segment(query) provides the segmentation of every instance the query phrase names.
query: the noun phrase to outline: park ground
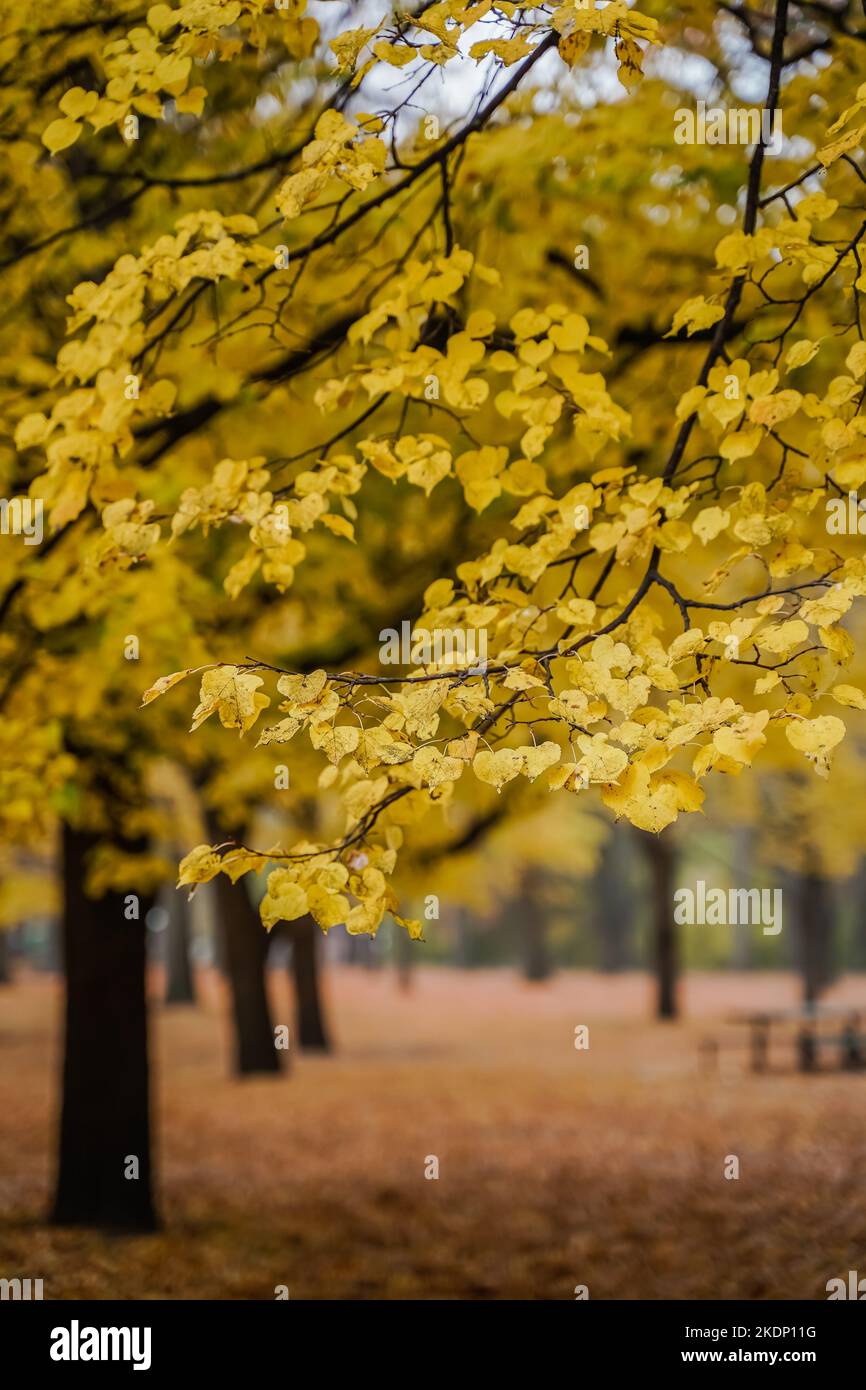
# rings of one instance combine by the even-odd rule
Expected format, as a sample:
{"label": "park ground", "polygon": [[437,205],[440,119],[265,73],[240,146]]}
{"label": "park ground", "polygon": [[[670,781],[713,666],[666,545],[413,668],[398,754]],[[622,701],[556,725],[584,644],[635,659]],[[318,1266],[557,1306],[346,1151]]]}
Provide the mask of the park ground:
{"label": "park ground", "polygon": [[[822,1299],[828,1279],[866,1265],[866,1074],[798,1075],[781,1048],[770,1076],[748,1074],[742,1036],[723,1022],[732,1010],[795,1003],[796,982],[782,975],[695,975],[685,983],[685,1021],[669,1025],[650,1022],[650,985],[645,977],[563,973],[547,984],[527,985],[507,971],[415,970],[410,990],[402,993],[391,970],[329,969],[326,1000],[337,1047],[333,1057],[293,1056],[291,1073],[277,1079],[232,1080],[222,985],[212,973],[201,975],[199,1006],[153,1007],[161,1233],[142,1238],[47,1228],[59,1055],[60,984],[50,977],[22,973],[0,1000],[0,1275],[44,1278],[45,1298],[272,1299],[279,1284],[295,1299],[573,1299],[576,1285],[586,1285],[592,1299]],[[272,977],[275,1022],[291,1020],[288,985],[281,971]],[[839,1001],[866,1001],[866,978],[849,977],[829,996]],[[699,1044],[707,1035],[724,1039],[717,1073],[701,1065]],[[574,1049],[577,1025],[589,1025],[589,1050]],[[739,1180],[723,1177],[729,1155],[739,1158]],[[424,1177],[436,1156],[439,1180]]]}

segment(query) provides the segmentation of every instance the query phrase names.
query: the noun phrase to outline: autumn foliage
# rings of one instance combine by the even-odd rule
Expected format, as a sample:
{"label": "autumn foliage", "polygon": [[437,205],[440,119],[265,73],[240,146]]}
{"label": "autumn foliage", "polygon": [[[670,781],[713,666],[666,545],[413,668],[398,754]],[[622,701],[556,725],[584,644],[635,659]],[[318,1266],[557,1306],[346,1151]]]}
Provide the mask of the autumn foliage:
{"label": "autumn foliage", "polygon": [[[862,325],[866,94],[861,20],[821,21],[822,6],[759,5],[750,25],[715,5],[443,2],[393,8],[357,23],[359,7],[199,0],[137,14],[121,3],[99,24],[71,0],[44,18],[17,18],[3,53],[19,74],[6,100],[6,280],[11,312],[0,341],[8,490],[45,503],[44,545],[2,544],[3,828],[25,843],[59,816],[106,824],[103,758],[144,782],[163,757],[184,765],[240,828],[236,840],[190,846],[179,867],[182,886],[270,868],[261,914],[266,926],[311,914],[321,927],[374,934],[388,912],[416,938],[424,924],[402,907],[401,877],[502,804],[516,815],[549,796],[577,797],[652,833],[700,810],[719,781],[792,766],[825,780],[866,697],[855,601],[866,593],[860,538],[829,533],[827,504],[866,483],[866,346]],[[738,103],[729,63],[745,34],[761,78],[760,106],[781,124],[781,147],[677,144],[674,110],[694,103],[677,59],[701,59],[719,107]],[[485,633],[485,665],[382,664],[378,632],[406,619],[416,632]],[[275,842],[242,838],[257,806],[274,802],[274,764],[289,767],[291,832]],[[96,890],[165,865],[107,856],[94,866]],[[125,813],[129,833],[159,833],[145,801]]]}

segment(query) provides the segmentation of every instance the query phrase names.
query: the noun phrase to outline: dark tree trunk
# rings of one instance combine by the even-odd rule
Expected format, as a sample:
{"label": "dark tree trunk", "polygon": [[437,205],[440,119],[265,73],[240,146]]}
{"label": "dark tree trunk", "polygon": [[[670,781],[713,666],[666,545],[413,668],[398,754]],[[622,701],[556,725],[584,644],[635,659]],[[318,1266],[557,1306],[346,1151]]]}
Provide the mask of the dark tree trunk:
{"label": "dark tree trunk", "polygon": [[288,924],[288,937],[292,944],[291,969],[294,985],[296,1012],[296,1033],[299,1046],[304,1050],[331,1051],[331,1046],[326,1027],[320,989],[320,929],[312,918],[308,917]]}
{"label": "dark tree trunk", "polygon": [[[268,935],[261,922],[258,911],[251,902],[242,881],[234,885],[223,873],[214,879],[219,935],[222,941],[225,968],[231,992],[235,1037],[234,1068],[237,1074],[276,1073],[281,1070],[281,1055],[276,1046],[266,987],[266,966]],[[213,842],[217,844],[222,837],[218,833]]]}
{"label": "dark tree trunk", "polygon": [[628,871],[628,844],[621,829],[614,827],[602,849],[595,880],[595,926],[599,943],[599,965],[603,972],[616,973],[628,966],[633,920],[633,895],[629,892]]}
{"label": "dark tree trunk", "polygon": [[10,984],[12,980],[11,965],[11,932],[0,927],[0,985]]}
{"label": "dark tree trunk", "polygon": [[195,985],[190,953],[191,937],[189,904],[185,891],[170,887],[165,896],[165,906],[169,918],[165,936],[165,960],[166,984],[165,1003],[195,1003]]}
{"label": "dark tree trunk", "polygon": [[866,969],[866,912],[862,911],[860,906],[866,899],[866,863],[862,863],[853,881],[853,891],[846,897],[853,906],[853,923],[851,939],[852,945],[850,957],[850,967],[856,969]]}
{"label": "dark tree trunk", "polygon": [[547,939],[548,919],[541,891],[543,876],[537,867],[530,865],[523,872],[519,893],[511,908],[511,915],[516,925],[523,976],[528,982],[543,982],[553,974],[553,967]]}
{"label": "dark tree trunk", "polygon": [[532,982],[541,982],[549,979],[553,972],[553,968],[547,941],[547,922],[538,904],[526,903],[524,920],[522,926],[523,958],[523,973],[526,980]]}
{"label": "dark tree trunk", "polygon": [[[83,890],[85,857],[101,837],[65,826],[63,836],[64,862],[63,944],[66,977],[65,1044],[59,1164],[52,1220],[57,1224],[140,1231],[154,1229],[157,1224],[152,1195],[145,970],[147,901],[139,900],[137,921],[125,916],[127,894],[112,892],[99,899],[88,899]],[[134,1170],[131,1159],[137,1160],[138,1177],[125,1175]]]}
{"label": "dark tree trunk", "polygon": [[[753,833],[748,827],[740,827],[733,837],[733,851],[740,883],[756,882],[752,871],[753,859],[752,849]],[[747,970],[751,964],[753,935],[750,926],[743,923],[731,927],[731,950],[730,965],[734,970]]]}
{"label": "dark tree trunk", "polygon": [[372,969],[376,967],[375,951],[373,939],[369,934],[354,934],[346,933],[345,956],[346,963],[354,965],[360,965],[367,969]]}
{"label": "dark tree trunk", "polygon": [[673,878],[675,857],[671,844],[660,836],[645,832],[638,833],[647,855],[651,877],[651,892],[654,964],[657,988],[656,1016],[661,1020],[671,1020],[678,1017],[678,994],[679,956],[677,936],[673,915]]}
{"label": "dark tree trunk", "polygon": [[804,1004],[815,1004],[832,978],[832,952],[833,916],[831,896],[828,882],[819,872],[811,871],[802,876],[799,887],[799,916],[800,957]]}
{"label": "dark tree trunk", "polygon": [[467,909],[459,905],[456,909],[455,925],[456,945],[456,957],[458,966],[463,969],[470,969],[474,962],[474,941],[471,918]]}

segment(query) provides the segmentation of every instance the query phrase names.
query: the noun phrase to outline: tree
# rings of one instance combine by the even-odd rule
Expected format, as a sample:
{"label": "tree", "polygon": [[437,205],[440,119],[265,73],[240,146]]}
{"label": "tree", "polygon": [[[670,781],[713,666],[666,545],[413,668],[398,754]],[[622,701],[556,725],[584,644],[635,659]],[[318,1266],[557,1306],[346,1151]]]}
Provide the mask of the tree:
{"label": "tree", "polygon": [[291,944],[291,965],[294,988],[296,1015],[296,1034],[300,1047],[304,1050],[327,1052],[331,1050],[331,1043],[325,1020],[323,1001],[321,995],[319,964],[318,928],[311,916],[289,924],[289,937]]}
{"label": "tree", "polygon": [[[863,17],[780,1],[760,9],[648,6],[418,4],[355,27],[351,7],[315,21],[300,0],[272,13],[257,0],[136,10],[119,2],[98,19],[79,0],[65,0],[50,25],[15,15],[2,266],[10,311],[0,333],[0,390],[14,439],[2,459],[13,493],[45,508],[45,543],[1,547],[3,828],[18,838],[97,808],[92,767],[109,756],[120,778],[165,758],[206,771],[203,800],[247,827],[263,802],[283,816],[279,836],[199,845],[182,861],[182,885],[269,869],[261,918],[374,933],[388,910],[418,939],[428,918],[400,916],[399,897],[450,819],[465,827],[557,790],[656,835],[702,806],[707,784],[783,752],[823,776],[846,728],[832,708],[862,708],[862,689],[838,678],[854,657],[849,617],[866,581],[857,535],[841,535],[838,503],[866,479],[860,414],[866,358],[861,330],[860,109],[855,81]],[[765,74],[764,125],[747,156],[736,93],[745,61]],[[103,890],[130,890],[157,870],[121,852],[100,859]],[[717,119],[688,141],[696,94],[679,84],[699,53]],[[196,672],[202,680],[189,740],[180,695],[153,703]],[[277,697],[280,718],[231,752],[214,724],[248,735]],[[127,837],[165,832],[143,803]],[[779,112],[797,137],[772,155]],[[297,813],[314,799],[315,827]],[[609,97],[615,72],[626,99]]]}
{"label": "tree", "polygon": [[639,832],[640,841],[645,851],[650,873],[650,891],[652,938],[652,956],[656,981],[656,1016],[661,1020],[672,1020],[679,1016],[678,986],[680,970],[680,953],[677,931],[671,912],[674,889],[674,852],[670,840],[652,836],[645,832]]}
{"label": "tree", "polygon": [[165,1002],[171,1004],[195,1003],[195,986],[191,955],[191,926],[188,905],[175,893],[165,896],[165,910],[168,916],[165,943],[166,985]]}
{"label": "tree", "polygon": [[[632,86],[640,70],[641,41],[657,42],[656,21],[614,5],[586,12],[568,5],[526,24],[511,40],[481,45],[515,71],[467,124],[293,253],[299,269],[435,169],[441,176],[442,253],[400,265],[348,329],[347,365],[315,393],[322,410],[346,409],[365,391],[377,409],[402,401],[397,423],[294,480],[320,517],[332,494],[360,489],[370,469],[429,491],[452,476],[477,513],[510,494],[523,501],[516,514],[500,509],[491,523],[494,542],[429,587],[414,630],[428,634],[400,664],[416,669],[397,676],[375,671],[276,673],[282,719],[260,734],[260,743],[286,742],[303,730],[326,763],[325,783],[342,789],[348,828],[332,844],[301,842],[286,850],[199,846],[182,864],[183,883],[275,863],[261,909],[266,923],[312,912],[321,925],[372,931],[397,902],[389,884],[406,826],[449,802],[465,772],[497,792],[519,776],[572,793],[599,784],[604,806],[652,834],[702,806],[704,778],[747,766],[777,732],[823,776],[846,727],[837,714],[810,716],[812,704],[850,653],[838,623],[864,588],[864,564],[825,545],[828,493],[859,477],[857,402],[866,358],[858,332],[859,243],[866,227],[852,219],[829,238],[811,231],[844,211],[821,181],[847,195],[860,167],[848,156],[859,136],[834,137],[861,107],[847,109],[814,160],[769,192],[763,186],[765,159],[777,123],[783,74],[809,50],[782,0],[774,8],[762,133],[747,168],[741,230],[725,234],[715,247],[717,289],[679,306],[667,338],[710,333],[700,369],[673,394],[674,435],[657,473],[613,462],[633,427],[630,414],[611,397],[600,374],[584,371],[584,356],[607,351],[584,317],[564,305],[524,306],[503,323],[487,303],[501,276],[459,245],[451,161],[554,46],[570,60],[585,54],[591,33],[615,33],[622,80]],[[277,192],[277,208],[291,227],[337,178],[362,189],[388,173],[380,119],[351,123],[334,110],[321,120],[302,163]],[[245,733],[272,700],[261,688],[271,668],[251,661],[206,669],[194,725],[213,716]],[[841,316],[855,340],[844,359],[849,376],[812,376],[824,397],[788,385],[823,349],[793,334],[828,313]],[[485,441],[460,454],[454,436],[403,432],[406,411],[429,390]],[[471,658],[456,664],[431,647],[430,633],[457,632],[474,659],[470,635],[483,630],[488,640],[483,672]],[[769,674],[732,698],[722,650],[735,675],[770,654]],[[570,436],[590,461],[606,447],[612,462],[577,482],[565,444]],[[335,48],[350,71],[371,37],[356,30]],[[765,698],[795,669],[810,690],[775,703]],[[397,53],[373,43],[371,61],[414,62],[415,52],[398,33]],[[289,493],[288,527],[305,526],[304,503]],[[842,684],[835,689],[837,704],[862,705],[862,691]],[[147,692],[152,699],[191,674],[182,670]],[[261,534],[253,527],[249,564],[260,564]],[[512,378],[510,388],[493,394],[496,375]],[[740,643],[755,648],[756,658],[740,657]]]}
{"label": "tree", "polygon": [[85,859],[98,842],[98,836],[66,826],[64,835],[65,885],[63,954],[67,980],[63,1091],[59,1162],[52,1219],[59,1224],[150,1230],[156,1226],[152,1189],[149,1088],[144,974],[146,905],[135,896],[109,892],[97,900],[84,893]]}
{"label": "tree", "polygon": [[280,1053],[275,1046],[275,1035],[267,996],[266,965],[268,938],[243,884],[234,885],[222,877],[216,884],[219,927],[221,931],[226,973],[231,993],[234,1030],[234,1065],[238,1074],[279,1072],[280,1068]]}

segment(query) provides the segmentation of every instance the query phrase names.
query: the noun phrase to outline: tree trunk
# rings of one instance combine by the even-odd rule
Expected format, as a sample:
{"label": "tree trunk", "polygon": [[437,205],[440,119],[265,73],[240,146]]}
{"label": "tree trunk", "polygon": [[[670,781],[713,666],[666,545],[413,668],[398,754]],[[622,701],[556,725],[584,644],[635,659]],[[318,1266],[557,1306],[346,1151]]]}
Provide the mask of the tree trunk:
{"label": "tree trunk", "polygon": [[[733,850],[739,883],[756,882],[752,869],[754,858],[752,853],[753,831],[747,827],[740,827],[733,837]],[[731,927],[731,949],[730,964],[733,969],[746,970],[751,965],[753,936],[750,926],[744,923]]]}
{"label": "tree trunk", "polygon": [[547,939],[548,919],[541,891],[544,876],[536,866],[530,865],[523,872],[519,894],[513,909],[518,930],[524,977],[528,982],[543,982],[552,976],[553,968]]}
{"label": "tree trunk", "polygon": [[328,1052],[331,1047],[325,1024],[320,989],[320,930],[311,916],[288,924],[288,935],[292,944],[291,968],[294,985],[296,1012],[296,1034],[300,1049]]}
{"label": "tree trunk", "polygon": [[165,942],[166,1004],[195,1003],[195,984],[190,954],[191,930],[189,903],[184,889],[179,891],[170,886],[164,896],[164,905],[168,914],[168,923]]}
{"label": "tree trunk", "polygon": [[628,844],[622,830],[614,826],[602,849],[595,879],[595,926],[599,943],[599,965],[602,972],[613,973],[624,970],[628,966],[633,918],[633,895],[629,890]]}
{"label": "tree trunk", "polygon": [[345,959],[348,964],[362,966],[367,969],[372,969],[376,967],[375,950],[372,937],[368,934],[354,934],[346,933],[345,944]]}
{"label": "tree trunk", "polygon": [[[278,1073],[281,1069],[281,1057],[276,1045],[266,987],[266,966],[268,935],[261,922],[258,911],[250,901],[243,882],[234,884],[223,874],[218,874],[214,881],[218,920],[218,932],[221,938],[226,972],[230,986],[235,1035],[234,1068],[237,1074]],[[212,833],[213,843],[218,843],[223,836]]]}
{"label": "tree trunk", "polygon": [[470,969],[474,962],[474,940],[470,915],[465,907],[458,905],[455,911],[456,959],[458,967],[462,969]]}
{"label": "tree trunk", "polygon": [[11,965],[11,935],[10,931],[0,927],[0,985],[10,984],[12,980]]}
{"label": "tree trunk", "polygon": [[85,856],[101,837],[65,826],[63,834],[64,866],[63,947],[66,975],[65,1044],[59,1164],[52,1220],[58,1224],[129,1230],[153,1230],[157,1224],[152,1195],[145,971],[147,902],[139,900],[137,921],[126,918],[130,895],[112,892],[97,900],[86,897],[83,890]]}
{"label": "tree trunk", "polygon": [[813,870],[803,875],[799,887],[799,916],[800,957],[804,1004],[815,1004],[832,977],[832,951],[833,917],[831,897],[828,882],[820,873]]}
{"label": "tree trunk", "polygon": [[673,917],[673,877],[675,857],[671,843],[660,836],[646,832],[638,832],[648,859],[651,876],[651,894],[655,972],[657,989],[656,1017],[661,1020],[671,1020],[678,1017],[678,993],[679,957],[676,929]]}
{"label": "tree trunk", "polygon": [[549,979],[553,972],[547,941],[547,925],[546,920],[538,904],[526,903],[522,934],[524,978],[530,982],[541,982]]}

